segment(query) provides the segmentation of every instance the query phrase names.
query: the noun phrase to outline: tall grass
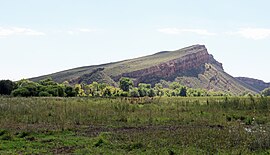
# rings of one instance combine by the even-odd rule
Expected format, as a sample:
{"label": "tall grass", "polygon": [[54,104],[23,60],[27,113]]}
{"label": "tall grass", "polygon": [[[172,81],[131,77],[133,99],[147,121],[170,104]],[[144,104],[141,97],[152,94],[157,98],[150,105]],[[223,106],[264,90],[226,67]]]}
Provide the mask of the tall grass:
{"label": "tall grass", "polygon": [[[83,135],[98,135],[99,133],[106,132],[110,134],[104,145],[110,144],[111,149],[123,149],[131,152],[137,149],[146,150],[158,150],[162,152],[164,148],[170,148],[168,152],[183,153],[187,154],[197,152],[225,153],[230,151],[230,154],[242,153],[242,154],[266,151],[270,149],[270,116],[270,98],[260,97],[257,98],[251,97],[195,97],[191,98],[181,97],[170,97],[134,99],[130,98],[16,98],[0,97],[0,129],[8,130],[12,132],[19,131],[38,131],[55,130],[60,131],[73,130]],[[98,140],[96,144],[102,146],[100,141]],[[123,145],[127,142],[131,142],[127,145]]]}

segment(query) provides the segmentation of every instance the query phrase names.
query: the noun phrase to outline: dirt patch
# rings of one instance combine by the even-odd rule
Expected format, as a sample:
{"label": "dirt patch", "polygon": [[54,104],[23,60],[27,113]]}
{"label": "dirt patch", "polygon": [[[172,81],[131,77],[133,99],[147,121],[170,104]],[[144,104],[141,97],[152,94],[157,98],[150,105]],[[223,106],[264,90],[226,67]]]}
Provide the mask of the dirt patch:
{"label": "dirt patch", "polygon": [[75,147],[67,146],[63,146],[65,147],[61,147],[53,149],[52,153],[55,154],[72,154],[75,149]]}
{"label": "dirt patch", "polygon": [[225,127],[221,125],[185,125],[167,126],[153,126],[149,125],[149,126],[128,127],[129,126],[120,127],[116,128],[103,126],[89,126],[88,128],[82,129],[79,131],[76,132],[79,134],[84,133],[84,136],[88,136],[93,137],[97,136],[102,132],[121,133],[128,133],[138,132],[157,131],[165,131],[172,132],[176,131],[180,129],[184,129],[186,130],[194,128],[210,128],[212,129],[221,130],[225,129]]}

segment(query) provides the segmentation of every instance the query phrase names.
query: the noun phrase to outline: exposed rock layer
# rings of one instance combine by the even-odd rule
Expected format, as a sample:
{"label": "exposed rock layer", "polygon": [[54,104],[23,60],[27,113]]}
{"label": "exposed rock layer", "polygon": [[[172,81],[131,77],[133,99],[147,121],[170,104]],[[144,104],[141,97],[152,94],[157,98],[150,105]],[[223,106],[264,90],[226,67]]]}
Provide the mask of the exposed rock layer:
{"label": "exposed rock layer", "polygon": [[201,73],[204,71],[206,62],[207,63],[215,63],[219,68],[223,70],[222,64],[218,62],[214,59],[212,55],[210,55],[205,47],[206,46],[201,45],[188,49],[190,53],[182,57],[171,60],[148,68],[135,71],[127,73],[124,73],[116,77],[113,79],[117,80],[121,77],[128,77],[136,79],[135,82],[136,84],[142,82],[154,84],[154,83],[159,82],[160,79],[170,80],[174,80],[176,77],[181,76],[189,76],[196,77]]}

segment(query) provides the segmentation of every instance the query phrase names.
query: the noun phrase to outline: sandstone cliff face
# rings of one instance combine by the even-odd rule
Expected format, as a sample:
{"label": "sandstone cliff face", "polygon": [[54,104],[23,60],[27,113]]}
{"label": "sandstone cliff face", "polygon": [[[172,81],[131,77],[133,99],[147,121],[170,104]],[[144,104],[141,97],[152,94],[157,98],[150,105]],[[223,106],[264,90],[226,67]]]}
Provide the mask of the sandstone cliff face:
{"label": "sandstone cliff face", "polygon": [[222,64],[217,62],[213,57],[212,55],[208,54],[207,50],[204,45],[200,45],[187,50],[191,51],[191,52],[184,56],[180,58],[175,59],[144,69],[126,73],[114,78],[116,80],[120,77],[129,77],[135,79],[135,84],[142,82],[149,83],[154,83],[159,82],[160,79],[171,80],[175,79],[178,76],[196,76],[200,73],[204,71],[205,63],[214,63],[222,69]]}

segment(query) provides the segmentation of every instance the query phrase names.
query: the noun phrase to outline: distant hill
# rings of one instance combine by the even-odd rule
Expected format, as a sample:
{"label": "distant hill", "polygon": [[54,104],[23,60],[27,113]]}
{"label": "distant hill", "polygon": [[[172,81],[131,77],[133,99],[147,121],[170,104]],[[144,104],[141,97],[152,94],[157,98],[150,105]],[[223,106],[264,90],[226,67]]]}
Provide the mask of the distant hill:
{"label": "distant hill", "polygon": [[263,89],[268,88],[270,87],[270,83],[267,83],[261,80],[256,79],[252,78],[244,77],[237,77],[235,78],[247,84],[247,85],[251,85],[250,86],[255,88],[260,91],[265,90]]}
{"label": "distant hill", "polygon": [[94,81],[107,83],[116,86],[121,77],[127,77],[132,78],[135,84],[142,83],[149,83],[153,85],[161,80],[172,81],[178,81],[182,84],[194,88],[201,88],[209,90],[230,92],[234,94],[240,94],[248,92],[254,93],[259,92],[259,90],[243,81],[233,77],[224,71],[221,63],[215,60],[213,56],[209,53],[204,45],[194,45],[175,51],[163,51],[152,55],[126,60],[112,63],[76,68],[55,73],[38,77],[32,78],[29,80],[37,81],[45,78],[50,77],[57,82],[61,83],[62,82],[67,81],[72,84],[80,83],[84,83],[88,84]]}

